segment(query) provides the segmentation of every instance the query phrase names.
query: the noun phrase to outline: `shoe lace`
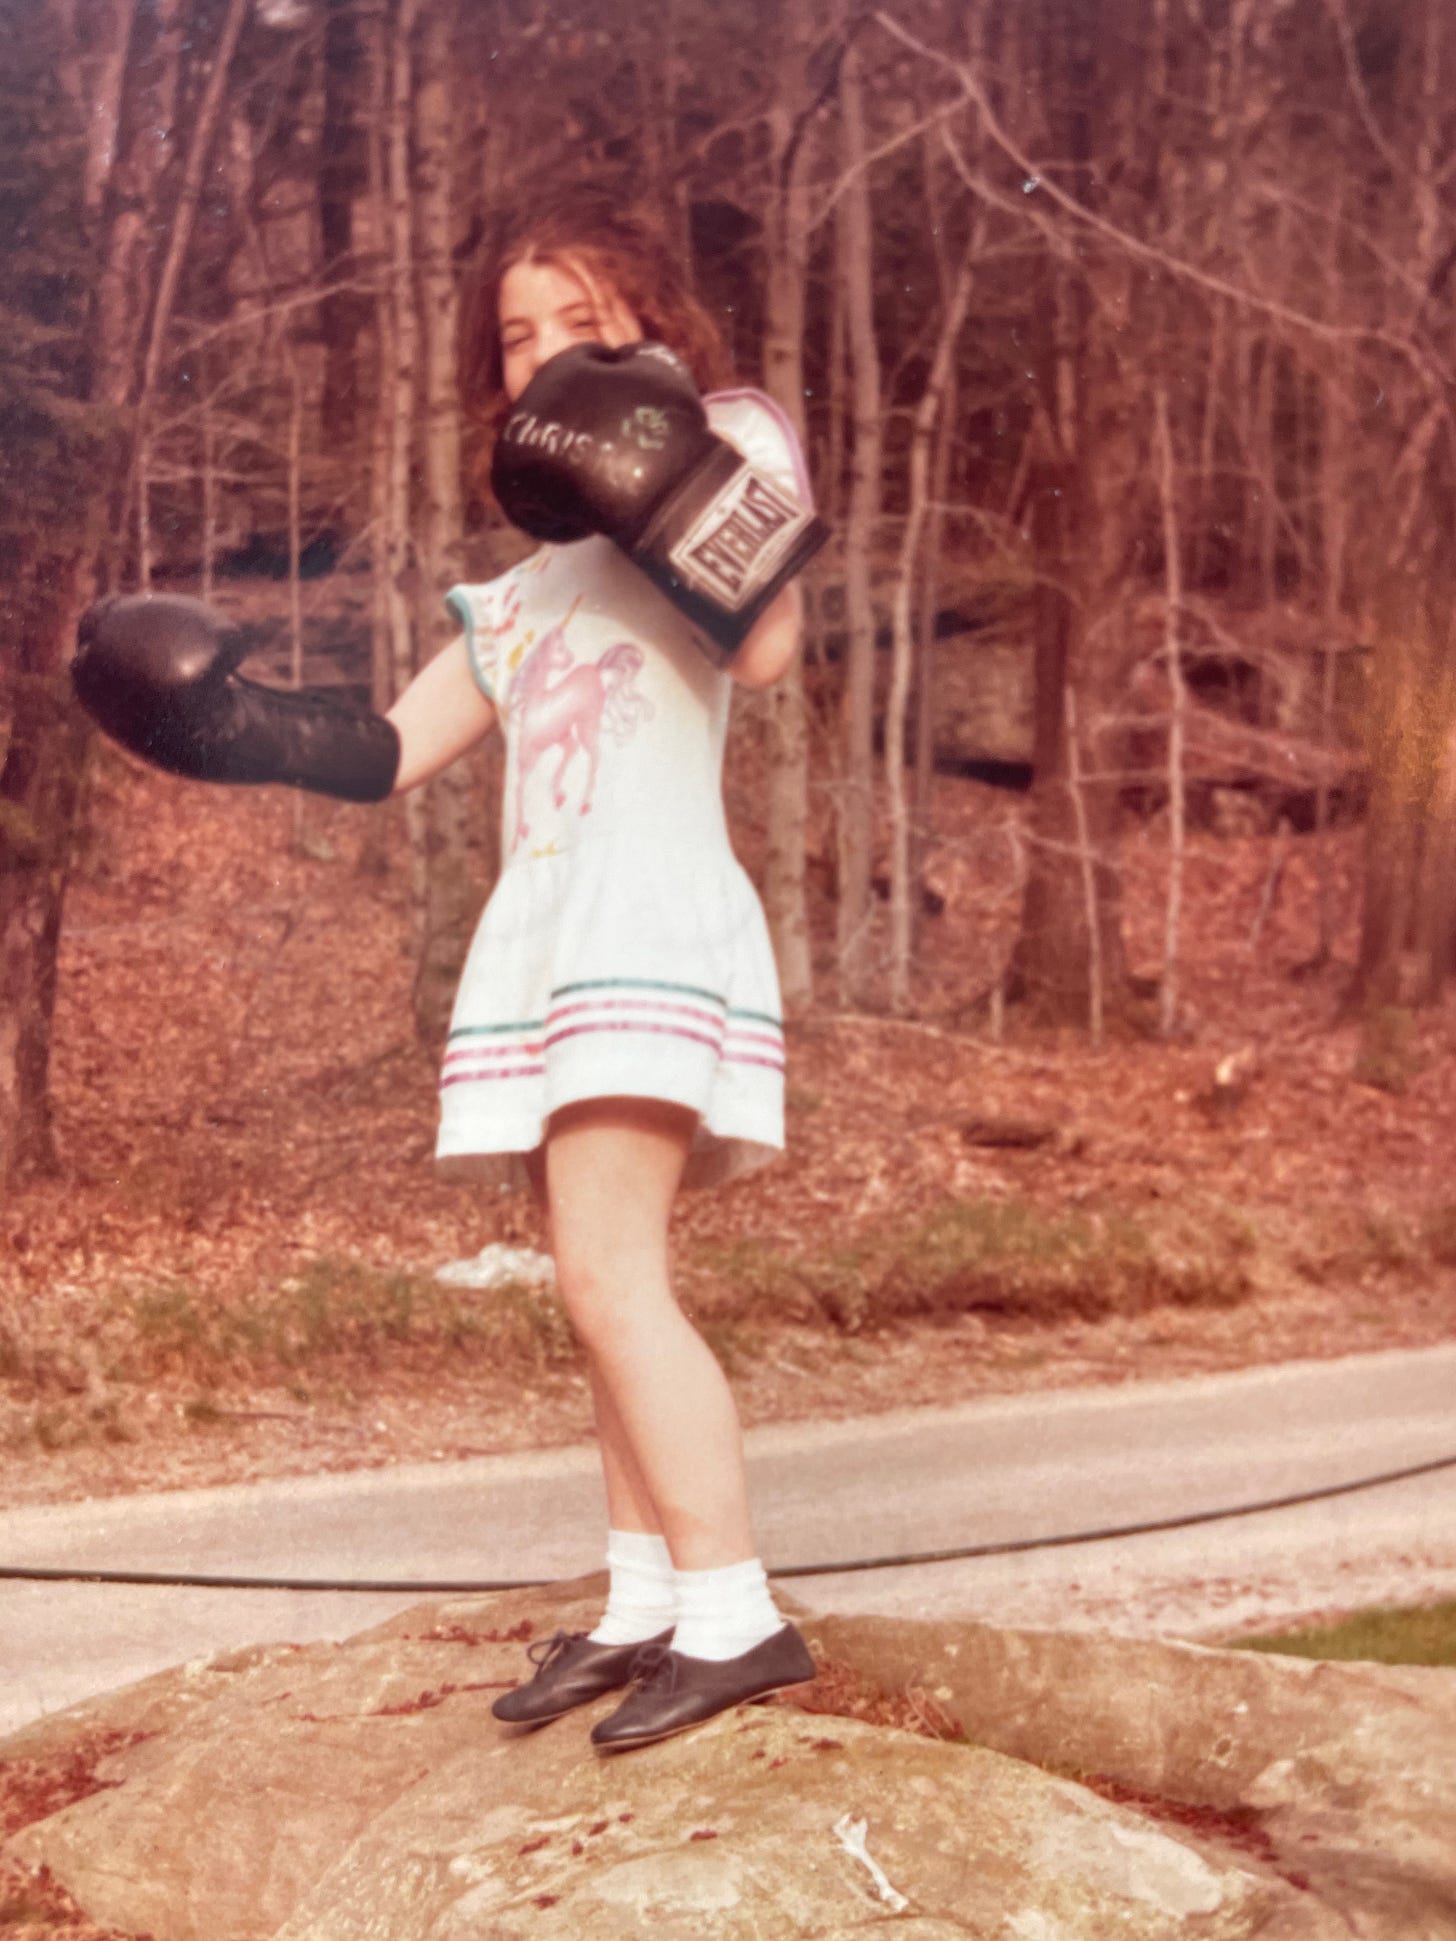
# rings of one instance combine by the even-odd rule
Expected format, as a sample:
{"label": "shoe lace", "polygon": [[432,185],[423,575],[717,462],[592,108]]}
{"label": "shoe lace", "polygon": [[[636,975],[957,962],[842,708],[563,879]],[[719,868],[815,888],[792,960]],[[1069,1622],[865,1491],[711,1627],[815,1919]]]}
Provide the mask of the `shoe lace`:
{"label": "shoe lace", "polygon": [[527,1646],[527,1658],[543,1672],[571,1645],[586,1635],[582,1632],[566,1632],[558,1629],[549,1639],[541,1639]]}
{"label": "shoe lace", "polygon": [[643,1687],[661,1687],[668,1695],[675,1691],[678,1675],[678,1659],[668,1644],[650,1643],[640,1646],[631,1662],[629,1676],[632,1682]]}

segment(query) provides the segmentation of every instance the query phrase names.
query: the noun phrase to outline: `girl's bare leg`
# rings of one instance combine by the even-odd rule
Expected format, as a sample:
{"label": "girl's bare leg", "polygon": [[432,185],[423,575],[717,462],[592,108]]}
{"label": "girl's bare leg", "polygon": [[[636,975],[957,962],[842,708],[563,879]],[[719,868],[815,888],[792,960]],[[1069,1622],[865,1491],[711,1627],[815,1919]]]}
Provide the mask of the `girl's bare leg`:
{"label": "girl's bare leg", "polygon": [[694,1116],[680,1108],[649,1100],[611,1099],[585,1102],[555,1115],[545,1151],[545,1182],[559,1286],[567,1311],[590,1359],[613,1527],[661,1529],[678,1569],[708,1570],[754,1557],[738,1416],[726,1379],[710,1349],[683,1314],[671,1292],[668,1257],[668,1220],[692,1140]]}
{"label": "girl's bare leg", "polygon": [[610,1527],[614,1530],[663,1534],[662,1523],[616,1406],[593,1361],[589,1368],[596,1431],[601,1452]]}
{"label": "girl's bare leg", "polygon": [[[616,1408],[597,1370],[594,1358],[589,1357],[589,1375],[596,1431],[602,1461],[609,1527],[614,1530],[661,1535],[662,1525]],[[525,1165],[546,1226],[547,1245],[554,1258],[555,1244],[547,1190],[545,1155],[543,1148],[527,1156]]]}

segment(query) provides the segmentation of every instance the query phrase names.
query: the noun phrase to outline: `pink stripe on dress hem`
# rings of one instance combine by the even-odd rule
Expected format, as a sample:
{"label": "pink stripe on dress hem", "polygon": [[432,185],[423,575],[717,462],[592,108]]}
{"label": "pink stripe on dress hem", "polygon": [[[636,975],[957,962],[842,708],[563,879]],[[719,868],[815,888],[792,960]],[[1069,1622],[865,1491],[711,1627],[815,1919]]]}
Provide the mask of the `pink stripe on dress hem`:
{"label": "pink stripe on dress hem", "polygon": [[545,1049],[543,1041],[514,1046],[502,1047],[459,1048],[446,1054],[442,1062],[442,1067],[447,1068],[462,1061],[497,1061],[505,1059],[524,1057],[539,1057]]}
{"label": "pink stripe on dress hem", "polygon": [[578,1025],[550,1035],[547,1039],[547,1049],[568,1038],[598,1033],[627,1033],[672,1036],[703,1045],[717,1053],[721,1053],[721,1040],[675,1026],[649,1024],[649,1023],[624,1022]]}

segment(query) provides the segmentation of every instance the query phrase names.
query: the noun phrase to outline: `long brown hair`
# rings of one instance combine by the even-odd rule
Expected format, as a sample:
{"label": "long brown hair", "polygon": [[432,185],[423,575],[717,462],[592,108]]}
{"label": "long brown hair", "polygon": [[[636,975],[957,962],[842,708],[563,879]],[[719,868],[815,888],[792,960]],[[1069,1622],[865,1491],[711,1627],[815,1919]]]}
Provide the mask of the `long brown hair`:
{"label": "long brown hair", "polygon": [[658,225],[642,211],[623,207],[602,192],[575,188],[538,202],[508,223],[496,244],[479,262],[466,295],[461,333],[462,393],[478,423],[494,424],[502,414],[502,357],[499,328],[500,285],[509,269],[527,260],[585,272],[587,280],[617,295],[638,320],[647,339],[665,344],[685,359],[700,389],[707,392],[731,382],[732,372],[718,327],[690,290],[676,254]]}

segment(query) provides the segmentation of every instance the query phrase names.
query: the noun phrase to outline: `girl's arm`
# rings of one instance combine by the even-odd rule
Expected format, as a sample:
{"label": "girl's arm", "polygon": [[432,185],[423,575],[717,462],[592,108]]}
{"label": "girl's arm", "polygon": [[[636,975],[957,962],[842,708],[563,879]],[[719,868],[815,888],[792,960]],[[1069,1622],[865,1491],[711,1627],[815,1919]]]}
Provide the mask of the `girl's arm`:
{"label": "girl's arm", "polygon": [[497,719],[497,710],[475,682],[463,634],[427,663],[396,701],[387,716],[399,733],[401,745],[400,762],[394,793],[399,794],[429,780],[486,735]]}
{"label": "girl's arm", "polygon": [[727,667],[734,680],[749,688],[764,688],[776,682],[787,669],[799,646],[802,633],[803,603],[799,585],[795,580],[783,588],[754,624]]}

